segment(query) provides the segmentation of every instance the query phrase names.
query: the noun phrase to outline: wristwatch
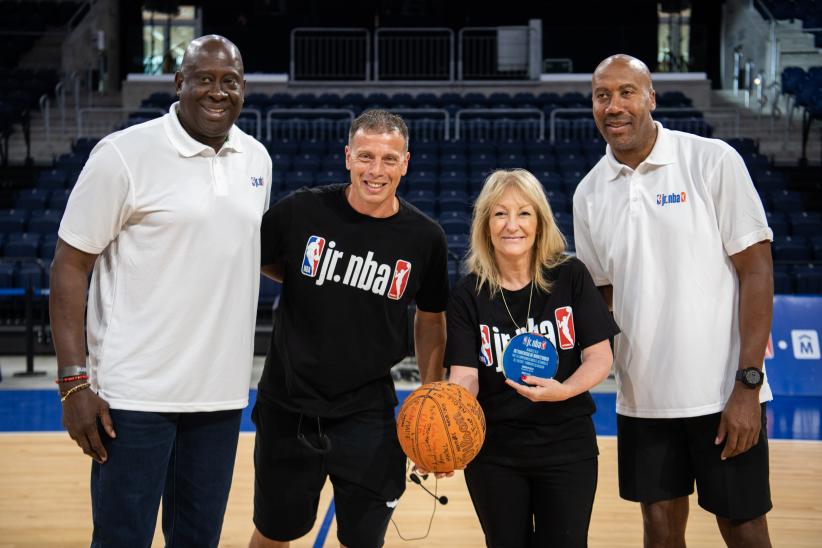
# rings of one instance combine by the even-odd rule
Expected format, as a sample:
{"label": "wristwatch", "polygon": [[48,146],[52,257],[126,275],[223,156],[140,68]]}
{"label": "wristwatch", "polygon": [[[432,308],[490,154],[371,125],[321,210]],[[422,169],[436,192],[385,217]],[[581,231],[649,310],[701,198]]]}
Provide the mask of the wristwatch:
{"label": "wristwatch", "polygon": [[755,388],[760,386],[764,380],[764,376],[761,369],[754,367],[748,367],[748,368],[737,370],[735,377],[736,380],[742,382],[747,388]]}

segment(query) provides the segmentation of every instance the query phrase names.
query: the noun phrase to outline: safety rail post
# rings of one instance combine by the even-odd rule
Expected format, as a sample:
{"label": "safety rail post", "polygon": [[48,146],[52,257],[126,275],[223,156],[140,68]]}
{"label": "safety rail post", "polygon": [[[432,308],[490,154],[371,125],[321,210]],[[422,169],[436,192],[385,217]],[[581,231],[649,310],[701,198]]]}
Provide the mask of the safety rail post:
{"label": "safety rail post", "polygon": [[278,114],[313,115],[305,119],[318,118],[322,115],[339,115],[344,114],[348,117],[349,123],[353,123],[355,116],[354,112],[349,109],[330,109],[292,108],[273,108],[267,110],[266,117],[266,140],[270,142],[273,136],[272,131],[272,127],[274,115]]}
{"label": "safety rail post", "polygon": [[542,110],[535,108],[469,108],[458,110],[455,115],[455,129],[454,140],[459,141],[461,137],[461,121],[466,115],[479,114],[498,115],[502,114],[531,115],[537,118],[539,122],[538,137],[538,141],[545,141],[545,115]]}

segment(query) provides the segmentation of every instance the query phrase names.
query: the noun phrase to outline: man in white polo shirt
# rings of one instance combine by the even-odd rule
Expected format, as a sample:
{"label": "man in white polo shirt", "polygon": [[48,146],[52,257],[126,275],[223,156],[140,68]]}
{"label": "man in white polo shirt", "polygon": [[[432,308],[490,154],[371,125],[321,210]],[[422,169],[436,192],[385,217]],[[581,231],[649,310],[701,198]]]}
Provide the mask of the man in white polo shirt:
{"label": "man in white polo shirt", "polygon": [[[149,546],[153,537],[159,504],[163,500],[163,530],[167,546],[217,546],[231,482],[242,409],[247,405],[259,283],[259,226],[269,201],[272,163],[264,147],[233,125],[242,110],[245,86],[243,62],[238,48],[225,38],[212,35],[196,39],[188,46],[175,81],[179,101],[161,118],[108,135],[94,148],[72,193],[62,222],[51,274],[50,309],[65,427],[74,441],[93,459],[91,485],[94,528],[91,546]],[[87,278],[93,268],[87,311],[88,362],[83,324]]]}
{"label": "man in white polo shirt", "polygon": [[574,194],[574,224],[577,255],[588,267],[614,313],[621,330],[615,341],[620,495],[642,505],[645,546],[684,546],[689,496],[696,480],[700,505],[715,515],[723,538],[729,546],[770,546],[765,514],[771,508],[764,403],[772,398],[764,376],[763,361],[771,324],[773,288],[770,242],[772,235],[764,211],[741,157],[726,143],[666,129],[651,119],[656,101],[648,69],[641,61],[623,54],[605,58],[593,74],[593,116],[607,144],[606,154],[582,181]]}

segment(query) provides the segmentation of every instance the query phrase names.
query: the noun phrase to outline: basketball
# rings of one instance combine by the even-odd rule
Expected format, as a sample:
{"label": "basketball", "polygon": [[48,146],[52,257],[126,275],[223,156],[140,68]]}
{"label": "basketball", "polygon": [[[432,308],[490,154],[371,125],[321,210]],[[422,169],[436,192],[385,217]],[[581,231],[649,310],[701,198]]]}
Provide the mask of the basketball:
{"label": "basketball", "polygon": [[401,407],[397,419],[397,433],[403,452],[416,464],[427,471],[445,473],[464,468],[478,453],[484,441],[486,427],[484,414],[477,400],[463,387],[457,384],[441,381],[423,385],[408,396]]}

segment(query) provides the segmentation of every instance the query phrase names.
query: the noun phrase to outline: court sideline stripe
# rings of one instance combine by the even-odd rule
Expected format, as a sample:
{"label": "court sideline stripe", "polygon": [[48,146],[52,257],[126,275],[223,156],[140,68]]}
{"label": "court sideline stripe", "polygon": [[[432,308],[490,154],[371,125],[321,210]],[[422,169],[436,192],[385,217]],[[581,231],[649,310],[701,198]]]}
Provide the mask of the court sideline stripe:
{"label": "court sideline stripe", "polygon": [[333,497],[330,502],[329,506],[317,535],[317,537],[313,545],[313,548],[323,548],[330,526],[335,514],[335,503]]}

